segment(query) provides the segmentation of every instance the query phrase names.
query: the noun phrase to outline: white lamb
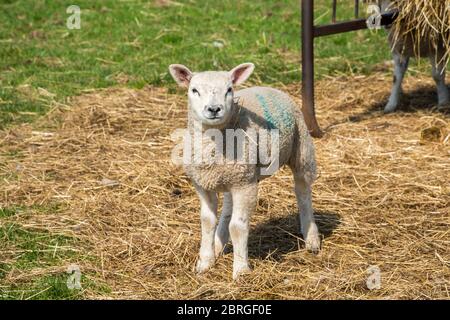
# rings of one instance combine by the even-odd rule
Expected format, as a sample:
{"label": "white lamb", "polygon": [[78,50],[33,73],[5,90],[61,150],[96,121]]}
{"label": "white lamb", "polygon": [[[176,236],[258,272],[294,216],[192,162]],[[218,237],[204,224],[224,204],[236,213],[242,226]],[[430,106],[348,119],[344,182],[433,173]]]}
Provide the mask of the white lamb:
{"label": "white lamb", "polygon": [[[320,238],[313,214],[311,195],[311,186],[316,177],[316,166],[313,141],[309,134],[300,110],[287,94],[275,89],[266,87],[253,87],[234,92],[233,87],[242,83],[250,76],[254,69],[254,64],[244,63],[229,71],[212,71],[193,73],[184,65],[174,64],[169,67],[170,74],[180,86],[188,88],[188,131],[193,141],[200,135],[202,150],[213,150],[224,158],[228,158],[225,150],[230,140],[218,138],[218,133],[225,137],[230,129],[248,132],[252,129],[275,130],[279,131],[278,156],[279,167],[286,164],[291,168],[295,182],[295,192],[300,212],[301,232],[305,240],[306,249],[315,253],[320,250]],[[262,173],[262,169],[267,167],[267,163],[263,164],[259,158],[256,163],[248,162],[217,163],[204,160],[200,158],[185,165],[186,174],[191,178],[200,199],[201,209],[201,224],[202,234],[199,258],[196,268],[198,273],[204,272],[212,266],[231,236],[234,251],[233,278],[249,271],[248,252],[249,219],[257,204],[258,182],[268,176]],[[222,213],[217,227],[218,192],[224,192]],[[258,150],[262,148],[261,140],[250,141],[256,145]],[[212,129],[216,134],[212,135],[204,134]]]}

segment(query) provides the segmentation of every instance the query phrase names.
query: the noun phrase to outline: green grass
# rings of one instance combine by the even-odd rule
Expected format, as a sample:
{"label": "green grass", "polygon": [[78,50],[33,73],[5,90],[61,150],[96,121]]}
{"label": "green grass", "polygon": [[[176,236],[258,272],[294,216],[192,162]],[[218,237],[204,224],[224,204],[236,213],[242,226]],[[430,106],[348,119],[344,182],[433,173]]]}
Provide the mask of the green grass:
{"label": "green grass", "polygon": [[103,292],[109,290],[89,279],[88,275],[82,274],[81,283],[82,290],[68,289],[67,282],[69,274],[65,272],[53,273],[46,273],[33,277],[27,277],[23,280],[11,282],[5,279],[10,272],[17,273],[26,273],[60,265],[65,269],[71,264],[76,264],[85,259],[90,259],[83,253],[79,252],[80,244],[78,240],[67,235],[55,234],[45,230],[39,230],[25,227],[11,219],[20,214],[22,219],[27,215],[46,214],[60,210],[60,206],[56,204],[48,206],[35,206],[31,208],[17,206],[4,208],[0,208],[0,250],[2,254],[0,262],[0,299],[84,299],[83,289],[89,289]]}
{"label": "green grass", "polygon": [[[85,299],[84,290],[88,288],[92,290],[95,290],[100,293],[109,293],[110,289],[105,286],[98,285],[88,278],[82,275],[80,283],[81,283],[81,289],[70,289],[67,285],[69,274],[67,273],[57,273],[38,277],[31,282],[14,284],[6,288],[0,287],[0,300],[51,300],[78,300]],[[2,266],[0,263],[0,277],[2,270]]]}
{"label": "green grass", "polygon": [[[146,84],[174,86],[167,72],[167,66],[172,63],[184,63],[194,70],[217,69],[229,69],[241,62],[252,61],[258,66],[252,79],[268,84],[277,82],[288,83],[300,81],[300,9],[298,0],[280,1],[232,1],[184,0],[168,6],[156,6],[157,1],[76,0],[81,9],[81,30],[70,30],[65,26],[68,15],[65,10],[74,1],[58,0],[1,0],[0,5],[0,121],[0,128],[10,124],[30,121],[47,110],[53,99],[64,101],[67,97],[79,94],[85,89],[100,88],[126,84],[138,88]],[[369,73],[372,66],[390,58],[384,30],[376,34],[368,31],[359,31],[316,40],[316,72],[318,76],[346,73]],[[320,0],[316,2],[316,23],[324,23],[330,20],[330,1]],[[351,18],[352,9],[351,2],[339,4],[338,17]],[[40,88],[45,89],[48,94],[41,94]]]}
{"label": "green grass", "polygon": [[20,210],[16,207],[9,207],[7,208],[0,208],[0,218],[3,218],[12,216],[18,213],[19,211]]}
{"label": "green grass", "polygon": [[8,224],[0,229],[0,238],[6,243],[13,244],[18,249],[17,254],[14,258],[14,267],[21,269],[30,269],[39,266],[52,265],[59,262],[64,258],[69,258],[73,253],[71,245],[73,244],[73,239],[59,235],[52,235],[47,232],[35,231],[28,230],[17,226],[13,224]]}
{"label": "green grass", "polygon": [[66,283],[67,279],[67,275],[63,274],[57,274],[48,276],[40,277],[31,284],[23,285],[13,285],[5,290],[0,289],[0,300],[17,299],[28,300],[32,299],[37,300],[37,299],[44,300],[52,300],[56,299],[61,300],[69,299],[73,300],[83,298],[80,290],[69,290]]}
{"label": "green grass", "polygon": [[[59,265],[68,259],[75,258],[75,254],[70,248],[74,245],[74,240],[68,237],[60,235],[53,235],[43,231],[28,230],[13,223],[5,223],[0,228],[0,251],[4,252],[8,258],[7,263],[0,263],[0,280],[5,278],[8,273],[18,269],[21,272],[31,272],[33,269]],[[68,275],[63,275],[59,274],[40,276],[32,280],[10,283],[6,285],[0,285],[0,299],[11,299],[18,298],[22,299],[35,298],[74,298],[79,293],[74,290],[69,290],[63,282],[63,278],[67,279]],[[0,212],[0,218],[17,214],[19,210],[16,208],[3,208]]]}

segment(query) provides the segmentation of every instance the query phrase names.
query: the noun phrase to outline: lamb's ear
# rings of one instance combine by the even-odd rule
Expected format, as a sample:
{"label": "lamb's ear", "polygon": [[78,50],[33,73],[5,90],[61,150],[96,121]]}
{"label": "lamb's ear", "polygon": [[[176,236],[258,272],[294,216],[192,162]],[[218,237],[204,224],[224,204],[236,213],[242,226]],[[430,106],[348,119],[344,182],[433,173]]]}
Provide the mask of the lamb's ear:
{"label": "lamb's ear", "polygon": [[233,85],[238,85],[242,83],[248,79],[248,78],[252,73],[255,67],[253,63],[243,63],[234,68],[230,71],[230,74],[232,79]]}
{"label": "lamb's ear", "polygon": [[169,67],[169,71],[174,80],[181,86],[184,87],[188,87],[193,74],[186,66],[179,64],[171,64]]}

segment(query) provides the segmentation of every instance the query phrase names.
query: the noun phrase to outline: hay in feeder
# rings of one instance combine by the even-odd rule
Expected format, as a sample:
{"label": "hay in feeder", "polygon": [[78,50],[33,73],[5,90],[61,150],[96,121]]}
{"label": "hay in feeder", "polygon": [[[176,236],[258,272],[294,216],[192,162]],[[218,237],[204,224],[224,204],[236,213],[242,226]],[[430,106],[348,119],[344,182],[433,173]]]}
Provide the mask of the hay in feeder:
{"label": "hay in feeder", "polygon": [[437,62],[448,64],[450,57],[450,0],[393,0],[388,8],[394,9],[398,9],[398,15],[392,26],[391,33],[391,42],[394,48],[400,52],[405,51],[409,54],[413,54],[418,57],[426,55],[436,55]]}

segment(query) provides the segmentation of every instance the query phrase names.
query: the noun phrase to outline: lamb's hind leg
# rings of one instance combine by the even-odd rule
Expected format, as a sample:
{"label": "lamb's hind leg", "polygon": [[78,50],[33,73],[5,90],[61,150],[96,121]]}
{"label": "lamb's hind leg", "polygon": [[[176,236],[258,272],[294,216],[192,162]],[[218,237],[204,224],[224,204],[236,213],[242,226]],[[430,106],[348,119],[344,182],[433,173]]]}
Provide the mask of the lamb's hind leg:
{"label": "lamb's hind leg", "polygon": [[432,75],[434,80],[436,84],[438,97],[438,104],[441,105],[447,104],[450,101],[448,89],[445,83],[445,63],[438,63],[436,62],[436,58],[437,57],[434,56],[430,57],[432,68]]}
{"label": "lamb's hind leg", "polygon": [[311,184],[308,180],[299,169],[293,168],[292,170],[294,175],[295,187],[295,192],[297,200],[299,211],[301,227],[301,232],[305,241],[305,246],[307,250],[314,253],[318,253],[320,250],[320,235],[314,218],[312,205]]}
{"label": "lamb's hind leg", "polygon": [[222,253],[225,246],[229,240],[229,225],[232,213],[232,198],[230,192],[224,193],[222,213],[221,214],[218,226],[216,230],[215,237],[215,256],[218,257]]}
{"label": "lamb's hind leg", "polygon": [[398,53],[394,53],[393,57],[394,59],[394,76],[393,85],[389,99],[389,100],[384,109],[384,112],[387,113],[393,112],[397,108],[400,98],[402,90],[402,82],[406,71],[408,67],[409,57],[402,55]]}

